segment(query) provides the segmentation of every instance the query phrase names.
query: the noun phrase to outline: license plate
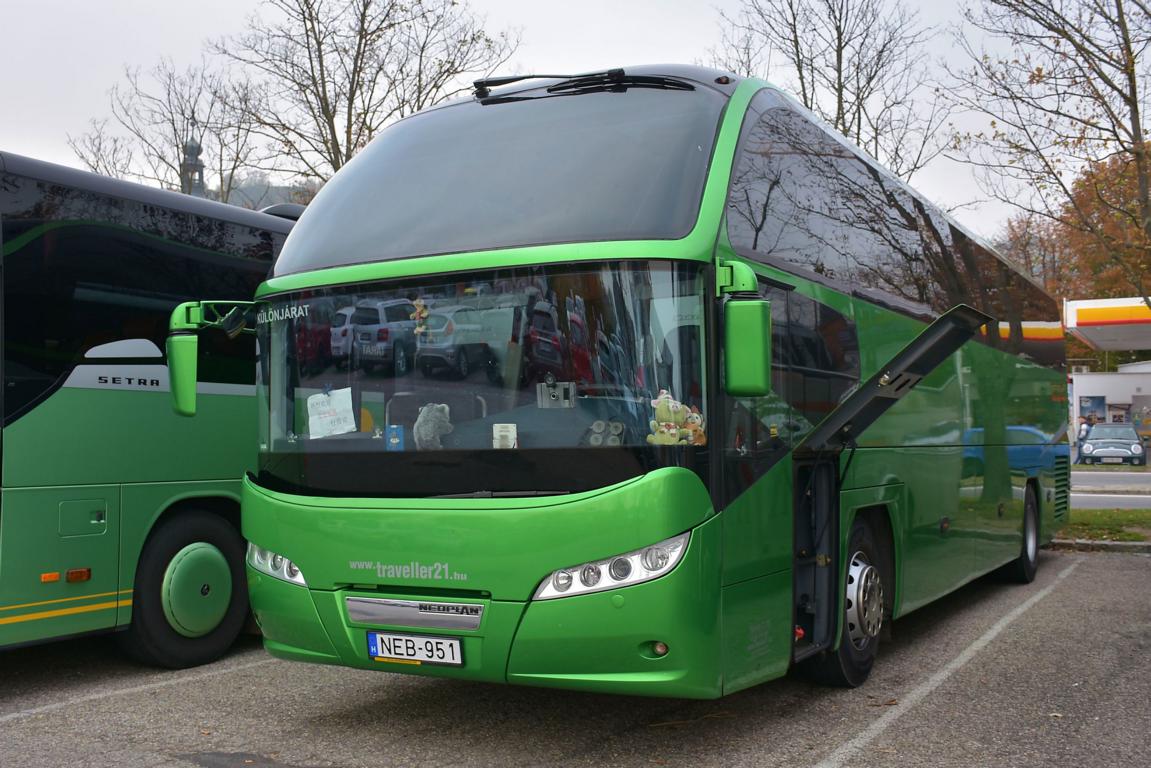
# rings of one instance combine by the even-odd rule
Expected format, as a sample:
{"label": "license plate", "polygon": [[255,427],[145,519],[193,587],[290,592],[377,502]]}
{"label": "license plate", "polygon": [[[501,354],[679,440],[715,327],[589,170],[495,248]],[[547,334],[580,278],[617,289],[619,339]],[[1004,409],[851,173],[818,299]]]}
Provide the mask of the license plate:
{"label": "license plate", "polygon": [[1122,463],[1123,459],[1119,457],[1105,457],[1101,459],[1103,463]]}
{"label": "license plate", "polygon": [[368,637],[369,655],[376,661],[395,663],[463,666],[461,642],[458,638],[369,632]]}

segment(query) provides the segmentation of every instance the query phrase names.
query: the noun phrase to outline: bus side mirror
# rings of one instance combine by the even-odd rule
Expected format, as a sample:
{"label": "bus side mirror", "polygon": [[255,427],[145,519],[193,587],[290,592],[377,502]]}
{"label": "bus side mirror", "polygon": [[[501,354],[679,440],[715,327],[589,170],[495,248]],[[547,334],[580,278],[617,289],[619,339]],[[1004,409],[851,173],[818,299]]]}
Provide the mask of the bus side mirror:
{"label": "bus side mirror", "polygon": [[173,310],[169,323],[169,335],[166,343],[170,386],[174,410],[180,415],[195,416],[197,408],[197,376],[198,332],[203,329],[222,329],[230,340],[244,333],[255,333],[254,328],[248,328],[247,313],[256,305],[252,301],[194,301],[180,304]]}
{"label": "bus side mirror", "polygon": [[166,345],[171,395],[175,412],[184,416],[195,416],[197,408],[197,395],[198,337],[193,331],[169,335]]}
{"label": "bus side mirror", "polygon": [[769,394],[771,390],[772,335],[770,302],[760,298],[748,298],[732,297],[724,305],[724,356],[725,390],[730,395],[744,397],[760,397]]}

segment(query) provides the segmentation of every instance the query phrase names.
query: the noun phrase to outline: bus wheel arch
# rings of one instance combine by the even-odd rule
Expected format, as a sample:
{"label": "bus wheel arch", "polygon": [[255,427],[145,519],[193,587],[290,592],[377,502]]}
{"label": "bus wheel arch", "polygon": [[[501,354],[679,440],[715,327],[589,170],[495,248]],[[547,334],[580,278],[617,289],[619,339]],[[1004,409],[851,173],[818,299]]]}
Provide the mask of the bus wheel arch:
{"label": "bus wheel arch", "polygon": [[142,548],[136,570],[131,624],[119,635],[121,644],[134,659],[150,665],[172,668],[186,668],[213,661],[227,651],[245,625],[249,613],[244,568],[245,545],[238,526],[238,510],[231,512],[236,503],[226,499],[192,499],[173,504],[155,522]]}

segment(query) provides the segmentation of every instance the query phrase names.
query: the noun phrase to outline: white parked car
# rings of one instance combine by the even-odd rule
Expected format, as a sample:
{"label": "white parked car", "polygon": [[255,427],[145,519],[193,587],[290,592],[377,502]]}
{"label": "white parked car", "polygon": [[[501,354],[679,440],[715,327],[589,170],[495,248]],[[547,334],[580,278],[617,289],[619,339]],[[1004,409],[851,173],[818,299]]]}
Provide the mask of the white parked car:
{"label": "white parked car", "polygon": [[343,368],[347,366],[354,340],[354,330],[351,320],[354,310],[352,306],[340,308],[333,316],[331,323],[331,358],[338,368]]}

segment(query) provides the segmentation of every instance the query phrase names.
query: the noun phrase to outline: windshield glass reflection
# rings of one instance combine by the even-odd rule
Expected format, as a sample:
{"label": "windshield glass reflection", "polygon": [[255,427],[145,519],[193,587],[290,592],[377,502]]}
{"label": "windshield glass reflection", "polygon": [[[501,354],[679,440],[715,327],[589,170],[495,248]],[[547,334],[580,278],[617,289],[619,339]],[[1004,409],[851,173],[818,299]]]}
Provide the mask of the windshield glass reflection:
{"label": "windshield glass reflection", "polygon": [[261,478],[274,487],[405,496],[490,492],[562,492],[597,487],[661,466],[701,467],[707,424],[703,342],[704,305],[700,266],[623,262],[577,269],[568,266],[515,269],[422,281],[325,289],[273,300],[257,313],[261,352]]}

